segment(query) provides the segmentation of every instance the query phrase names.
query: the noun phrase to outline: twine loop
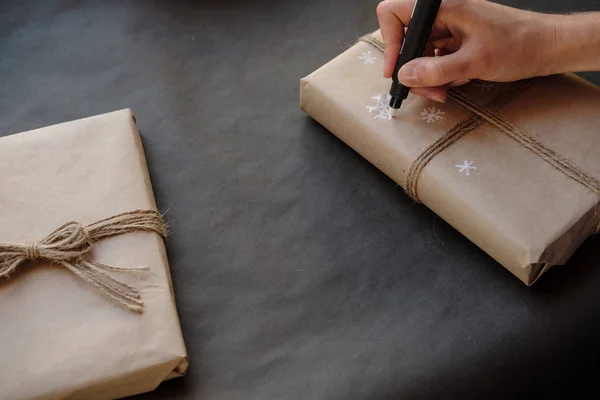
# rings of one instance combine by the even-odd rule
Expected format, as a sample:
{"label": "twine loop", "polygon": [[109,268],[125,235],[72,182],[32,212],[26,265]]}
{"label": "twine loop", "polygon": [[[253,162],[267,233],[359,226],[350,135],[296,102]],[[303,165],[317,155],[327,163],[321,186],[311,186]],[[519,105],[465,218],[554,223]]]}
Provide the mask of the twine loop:
{"label": "twine loop", "polygon": [[148,271],[149,267],[120,267],[110,266],[85,259],[95,243],[105,238],[138,231],[150,231],[158,233],[161,237],[166,238],[166,230],[161,215],[155,210],[135,210],[110,217],[85,226],[75,221],[68,222],[58,228],[41,240],[27,244],[19,243],[0,243],[0,278],[8,278],[16,269],[27,261],[42,260],[64,267],[81,279],[95,287],[117,304],[128,310],[139,313],[143,312],[143,305],[140,294],[137,289],[111,276],[107,272],[123,272]]}

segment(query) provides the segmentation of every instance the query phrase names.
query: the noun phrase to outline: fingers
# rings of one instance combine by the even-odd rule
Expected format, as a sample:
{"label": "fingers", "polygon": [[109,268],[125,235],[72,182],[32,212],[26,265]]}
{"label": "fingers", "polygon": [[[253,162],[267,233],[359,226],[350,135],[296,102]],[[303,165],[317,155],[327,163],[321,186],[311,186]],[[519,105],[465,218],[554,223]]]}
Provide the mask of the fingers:
{"label": "fingers", "polygon": [[447,98],[447,87],[421,87],[417,88],[411,88],[411,94],[428,98],[434,101],[444,103]]}
{"label": "fingers", "polygon": [[426,46],[426,51],[425,49],[424,56],[427,57],[434,57],[435,55],[435,50],[436,50],[431,43],[428,43]]}
{"label": "fingers", "polygon": [[448,54],[456,52],[460,46],[458,46],[456,39],[451,36],[447,37],[443,37],[438,39],[431,39],[432,45],[437,49],[444,49],[444,54]]}
{"label": "fingers", "polygon": [[452,82],[448,85],[451,87],[457,87],[462,86],[467,84],[472,80],[468,79],[463,79]]}
{"label": "fingers", "polygon": [[444,103],[447,99],[447,95],[448,89],[452,87],[456,87],[464,85],[471,81],[467,79],[462,79],[464,80],[455,81],[443,86],[435,87],[416,87],[411,89],[411,94],[428,98],[434,101],[440,102]]}
{"label": "fingers", "polygon": [[391,78],[394,71],[395,64],[403,42],[405,29],[408,24],[414,6],[415,0],[387,0],[380,2],[376,9],[384,45],[384,77]]}
{"label": "fingers", "polygon": [[[385,0],[378,4],[376,9],[384,45],[384,69],[383,73],[385,78],[391,78],[404,38],[406,27],[409,25],[415,3],[416,0]],[[436,25],[433,30],[431,37],[431,41],[447,38],[451,35],[449,31],[446,27]]]}
{"label": "fingers", "polygon": [[401,68],[398,74],[398,79],[405,85],[411,87],[434,87],[446,85],[452,82],[471,78],[469,75],[470,65],[468,51],[460,51],[438,57],[424,57],[418,58],[408,63]]}

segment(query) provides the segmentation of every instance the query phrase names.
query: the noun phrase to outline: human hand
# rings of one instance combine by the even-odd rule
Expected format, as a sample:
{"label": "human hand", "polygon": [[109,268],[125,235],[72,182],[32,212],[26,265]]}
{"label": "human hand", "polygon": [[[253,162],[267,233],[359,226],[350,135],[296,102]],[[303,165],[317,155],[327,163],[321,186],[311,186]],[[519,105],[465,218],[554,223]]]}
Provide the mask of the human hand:
{"label": "human hand", "polygon": [[[446,100],[448,87],[463,85],[472,79],[506,82],[552,73],[552,64],[547,54],[555,45],[557,24],[554,16],[516,9],[482,0],[443,0],[436,21],[425,56],[405,64],[399,71],[398,78],[404,85],[412,88],[411,93],[442,102]],[[385,47],[384,56],[384,77],[391,78],[404,36],[406,27],[409,23],[415,0],[385,0],[378,5],[377,14]]]}

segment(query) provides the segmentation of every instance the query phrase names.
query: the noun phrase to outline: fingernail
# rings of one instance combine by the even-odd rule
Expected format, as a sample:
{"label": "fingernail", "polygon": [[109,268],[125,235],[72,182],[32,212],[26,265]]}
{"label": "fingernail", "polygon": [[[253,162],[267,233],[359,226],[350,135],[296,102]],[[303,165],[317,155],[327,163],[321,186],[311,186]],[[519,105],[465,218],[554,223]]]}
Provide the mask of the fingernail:
{"label": "fingernail", "polygon": [[417,70],[415,66],[409,65],[405,65],[399,70],[398,74],[398,78],[403,85],[410,86],[417,85],[420,83],[417,74]]}
{"label": "fingernail", "polygon": [[450,86],[453,87],[461,86],[466,84],[470,82],[470,79],[461,79],[463,80],[458,80],[451,83]]}
{"label": "fingernail", "polygon": [[444,103],[445,103],[446,100],[443,98],[439,96],[435,95],[429,95],[431,96],[426,96],[430,99],[437,102]]}

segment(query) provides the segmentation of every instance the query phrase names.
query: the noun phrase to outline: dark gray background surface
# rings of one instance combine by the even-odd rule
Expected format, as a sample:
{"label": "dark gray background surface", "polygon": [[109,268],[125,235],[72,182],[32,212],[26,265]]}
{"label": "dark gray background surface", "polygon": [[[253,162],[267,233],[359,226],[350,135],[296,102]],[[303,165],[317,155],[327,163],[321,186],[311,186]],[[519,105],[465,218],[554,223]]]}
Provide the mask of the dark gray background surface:
{"label": "dark gray background surface", "polygon": [[[170,210],[172,234],[168,247],[174,285],[191,366],[187,377],[162,384],[156,392],[136,397],[140,399],[348,399],[530,397],[568,393],[577,388],[595,389],[600,331],[600,239],[589,240],[564,267],[552,270],[530,289],[422,205],[413,205],[399,187],[298,109],[298,80],[340,53],[359,36],[376,28],[375,1],[354,0],[258,1],[39,1],[0,1],[0,134],[4,135],[129,107],[137,114],[159,208]],[[597,0],[505,1],[503,3],[544,11],[600,10]],[[587,74],[595,83],[600,84],[600,75]]]}

